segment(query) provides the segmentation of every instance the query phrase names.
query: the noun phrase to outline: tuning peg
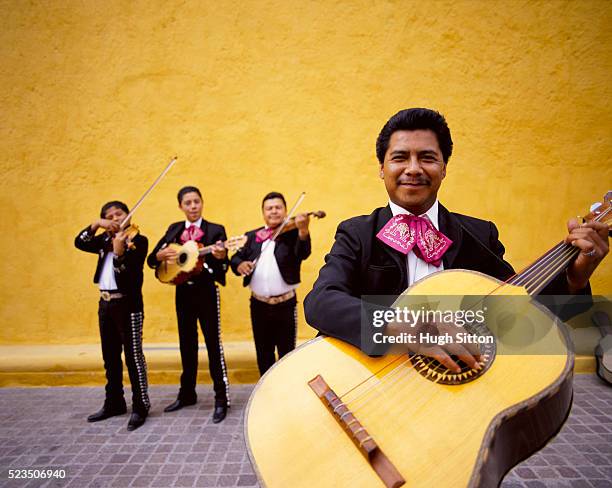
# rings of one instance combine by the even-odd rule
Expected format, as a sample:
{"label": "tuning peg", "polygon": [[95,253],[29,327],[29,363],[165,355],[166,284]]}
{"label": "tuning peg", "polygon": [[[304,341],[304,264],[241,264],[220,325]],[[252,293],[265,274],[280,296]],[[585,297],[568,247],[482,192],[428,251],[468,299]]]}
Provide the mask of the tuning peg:
{"label": "tuning peg", "polygon": [[592,204],[590,208],[590,212],[598,213],[600,212],[596,212],[597,209],[602,206],[602,203],[600,202],[596,202]]}

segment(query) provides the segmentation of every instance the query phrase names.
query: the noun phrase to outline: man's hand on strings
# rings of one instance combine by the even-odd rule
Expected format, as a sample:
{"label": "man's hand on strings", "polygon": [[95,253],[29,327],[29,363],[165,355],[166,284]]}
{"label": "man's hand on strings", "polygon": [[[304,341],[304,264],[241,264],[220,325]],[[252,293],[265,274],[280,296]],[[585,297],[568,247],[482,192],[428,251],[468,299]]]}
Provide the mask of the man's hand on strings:
{"label": "man's hand on strings", "polygon": [[165,247],[156,253],[156,257],[157,261],[162,262],[166,261],[172,263],[176,261],[178,254],[175,250],[169,247]]}
{"label": "man's hand on strings", "polygon": [[607,224],[600,222],[589,222],[580,225],[576,219],[571,219],[568,223],[568,227],[569,235],[565,238],[565,242],[580,249],[580,253],[567,270],[567,279],[571,292],[576,292],[586,287],[589,279],[598,265],[609,252],[609,228]]}
{"label": "man's hand on strings", "polygon": [[[457,373],[461,372],[460,366],[452,359],[451,355],[454,355],[473,369],[481,369],[480,363],[481,359],[480,350],[476,344],[468,343],[458,343],[458,334],[466,332],[464,328],[450,324],[423,323],[412,327],[410,325],[393,322],[388,324],[386,330],[388,335],[399,335],[402,333],[412,334],[415,338],[414,343],[401,344],[401,352],[406,352],[418,354],[433,358],[439,362],[449,370]],[[452,338],[441,345],[432,342],[434,336],[440,336]],[[422,334],[428,334],[432,341],[420,340]]]}
{"label": "man's hand on strings", "polygon": [[310,217],[307,213],[298,213],[295,218],[295,223],[298,230],[299,236],[301,239],[305,239],[309,234],[309,229],[308,231]]}

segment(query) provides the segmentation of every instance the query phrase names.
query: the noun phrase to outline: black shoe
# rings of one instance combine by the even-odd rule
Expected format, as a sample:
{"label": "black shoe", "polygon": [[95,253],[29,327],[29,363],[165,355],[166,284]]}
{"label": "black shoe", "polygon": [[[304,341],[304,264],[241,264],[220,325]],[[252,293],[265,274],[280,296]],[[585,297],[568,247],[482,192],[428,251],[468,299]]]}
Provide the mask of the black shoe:
{"label": "black shoe", "polygon": [[105,420],[111,417],[125,414],[127,411],[126,405],[121,406],[116,408],[110,408],[105,405],[102,409],[95,413],[87,417],[87,422],[96,422],[100,421]]}
{"label": "black shoe", "polygon": [[187,406],[193,405],[196,403],[196,399],[188,401],[180,399],[177,399],[176,401],[169,405],[164,409],[164,412],[171,412],[179,410]]}
{"label": "black shoe", "polygon": [[219,423],[225,419],[227,412],[228,406],[226,405],[217,405],[219,406],[215,406],[213,415],[212,418],[214,424]]}
{"label": "black shoe", "polygon": [[132,431],[138,428],[144,424],[147,416],[147,414],[141,414],[137,412],[133,412],[130,417],[127,427],[127,431]]}

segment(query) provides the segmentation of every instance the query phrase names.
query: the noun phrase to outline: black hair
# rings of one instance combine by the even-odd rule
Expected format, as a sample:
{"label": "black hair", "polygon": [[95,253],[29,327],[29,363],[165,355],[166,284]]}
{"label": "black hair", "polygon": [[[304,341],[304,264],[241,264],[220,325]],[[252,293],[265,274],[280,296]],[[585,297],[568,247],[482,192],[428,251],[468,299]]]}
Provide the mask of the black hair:
{"label": "black hair", "polygon": [[383,164],[385,155],[387,151],[390,138],[394,132],[402,130],[432,130],[436,135],[445,164],[447,163],[452,153],[453,145],[450,130],[443,115],[434,110],[423,108],[412,108],[400,111],[391,117],[383,127],[376,141],[376,154],[380,164]]}
{"label": "black hair", "polygon": [[126,204],[120,201],[112,201],[105,203],[102,207],[100,213],[100,218],[105,218],[106,213],[110,208],[115,207],[116,207],[122,210],[127,214],[129,214],[129,210]]}
{"label": "black hair", "polygon": [[286,209],[286,202],[284,197],[281,193],[277,192],[271,192],[264,196],[264,197],[262,201],[262,209],[266,200],[275,199],[277,198],[282,200],[283,203]]}
{"label": "black hair", "polygon": [[197,187],[193,186],[185,186],[178,191],[177,197],[179,205],[182,203],[182,200],[185,194],[193,192],[197,193],[202,200],[202,195],[200,191]]}

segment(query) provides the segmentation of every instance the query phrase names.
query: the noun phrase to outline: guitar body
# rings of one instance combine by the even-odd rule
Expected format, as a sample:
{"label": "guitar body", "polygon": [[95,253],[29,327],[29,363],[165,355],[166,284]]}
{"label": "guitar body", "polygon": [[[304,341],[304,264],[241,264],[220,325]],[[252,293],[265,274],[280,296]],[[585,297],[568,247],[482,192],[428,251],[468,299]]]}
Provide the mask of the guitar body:
{"label": "guitar body", "polygon": [[170,262],[164,261],[156,268],[155,275],[162,283],[178,285],[185,282],[202,271],[204,262],[204,258],[199,256],[200,248],[197,242],[193,241],[188,241],[182,245],[173,243],[166,246],[177,251],[178,256],[176,262]]}
{"label": "guitar body", "polygon": [[[374,374],[399,356],[368,357],[352,346],[336,339],[319,337],[306,343],[275,364],[261,379],[252,394],[246,411],[245,434],[251,459],[262,484],[267,487],[382,487],[386,486],[307,382],[320,374],[340,397],[364,380],[377,387],[356,402],[353,413],[404,479],[406,487],[496,487],[510,468],[543,446],[560,428],[568,415],[572,399],[573,354],[567,350],[567,336],[561,324],[545,310],[530,304],[534,309],[530,313],[540,314],[550,327],[534,335],[535,342],[552,344],[559,353],[542,355],[529,345],[522,351],[499,351],[505,347],[498,342],[498,351],[488,370],[471,382],[455,385],[439,384],[421,374],[409,363],[403,365],[396,381],[385,381],[386,372]],[[466,295],[488,295],[501,284],[497,280],[473,271],[449,270],[430,275],[405,291],[403,295]],[[504,286],[504,294],[526,295],[524,288]]]}

